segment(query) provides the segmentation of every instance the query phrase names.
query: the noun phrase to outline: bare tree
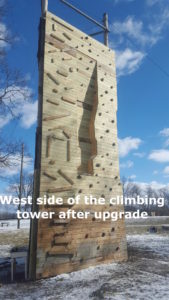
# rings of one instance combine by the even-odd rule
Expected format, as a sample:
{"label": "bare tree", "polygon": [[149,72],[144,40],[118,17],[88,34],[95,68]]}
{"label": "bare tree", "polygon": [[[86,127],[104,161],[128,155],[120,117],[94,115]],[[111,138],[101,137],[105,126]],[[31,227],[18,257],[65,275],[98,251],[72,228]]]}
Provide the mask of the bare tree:
{"label": "bare tree", "polygon": [[[28,198],[28,196],[33,196],[33,173],[29,173],[25,172],[23,173],[22,184],[22,197],[24,198]],[[20,176],[18,175],[16,176],[14,176],[10,181],[10,187],[9,187],[11,191],[15,196],[19,198],[20,196]],[[29,209],[29,205],[26,203],[24,207],[24,211],[27,211]]]}
{"label": "bare tree", "polygon": [[[138,184],[123,176],[121,179],[122,184],[123,188],[123,195],[124,197],[135,198],[136,200],[137,196],[139,196],[145,198],[145,195],[148,200],[151,198],[155,198],[156,199],[160,198],[164,198],[164,207],[158,207],[158,205],[153,205],[153,200],[151,205],[149,200],[147,204],[140,205],[139,208],[141,211],[146,211],[150,216],[152,211],[157,213],[157,215],[162,216],[168,216],[169,214],[169,188],[167,187],[159,189],[152,188],[152,187],[153,186],[149,185],[145,188],[146,187],[142,187]],[[136,205],[125,205],[125,210],[135,210],[137,207]]]}
{"label": "bare tree", "polygon": [[135,183],[134,182],[131,186],[130,193],[131,197],[137,198],[137,196],[141,196],[141,189],[139,185]]}
{"label": "bare tree", "polygon": [[133,184],[131,179],[129,179],[124,176],[121,178],[122,185],[124,198],[125,197],[129,197],[130,195],[130,191]]}
{"label": "bare tree", "polygon": [[159,191],[159,196],[164,198],[165,202],[165,206],[169,207],[169,188],[161,188]]}
{"label": "bare tree", "polygon": [[6,167],[14,166],[16,162],[14,162],[13,158],[19,150],[19,144],[15,142],[14,143],[10,142],[6,142],[5,139],[3,139],[0,135],[0,170],[5,168]]}
{"label": "bare tree", "polygon": [[[31,196],[32,198],[33,188],[33,174],[29,173],[24,170],[25,164],[26,163],[27,163],[25,159],[28,158],[30,158],[30,163],[32,160],[23,142],[20,145],[20,153],[18,156],[18,162],[20,170],[20,172],[10,180],[10,191],[12,191],[20,200],[23,198],[28,198],[28,196]],[[27,202],[25,205],[24,210],[26,211],[29,207]],[[18,210],[20,211],[22,207],[21,206],[21,200],[18,206]],[[19,230],[20,226],[20,219],[18,219],[18,223],[17,227]]]}
{"label": "bare tree", "polygon": [[161,215],[166,216],[168,216],[169,214],[169,188],[167,187],[163,188],[162,187],[159,191],[158,196],[162,198],[164,198],[164,206],[162,207],[160,207],[159,211]]}
{"label": "bare tree", "polygon": [[127,181],[127,179],[124,175],[121,179],[122,186],[123,192],[123,196],[125,192],[125,185]]}
{"label": "bare tree", "polygon": [[[29,196],[32,196],[33,190],[33,175],[32,173],[28,173],[24,172],[23,177],[23,185],[22,183],[23,192],[22,196],[26,198]],[[20,183],[19,180],[19,176],[17,176],[12,179],[13,182],[11,186],[12,190],[15,194],[18,198],[20,193],[19,190]]]}
{"label": "bare tree", "polygon": [[[26,81],[18,70],[12,70],[9,66],[7,57],[8,52],[7,49],[15,43],[16,39],[7,28],[4,24],[4,18],[8,12],[7,5],[7,1],[0,0],[0,61],[0,119],[8,118],[9,120],[13,118],[19,118],[20,114],[16,108],[19,102],[30,99],[31,96],[28,88],[26,88]],[[2,138],[2,133],[0,133],[0,168],[3,167],[8,166],[13,163],[11,159],[14,154],[18,152],[18,145],[7,140]]]}
{"label": "bare tree", "polygon": [[[5,5],[5,1],[4,0],[0,0],[0,20],[1,24],[0,31],[0,45],[5,45],[3,44],[10,43],[11,36],[10,32],[6,29],[6,27],[2,22],[7,12],[7,5]],[[4,48],[3,50],[2,50],[2,46],[0,47],[2,51],[2,53],[1,51],[1,56],[5,54]]]}
{"label": "bare tree", "polygon": [[[129,178],[129,179],[123,176],[121,180],[123,188],[123,194],[124,198],[132,198],[137,199],[137,195],[138,196],[142,197],[140,196],[144,193],[143,192],[138,184],[134,182]],[[130,210],[134,211],[137,207],[137,205],[131,204],[126,204],[125,206],[125,210]],[[143,209],[143,206],[142,207]]]}
{"label": "bare tree", "polygon": [[[149,200],[151,200],[149,199],[154,197],[154,191],[151,186],[148,186],[146,189],[146,193],[148,200]],[[150,202],[148,201],[148,202],[147,208],[149,215],[151,210],[150,203]]]}
{"label": "bare tree", "polygon": [[11,114],[12,117],[17,117],[19,116],[15,114],[16,105],[18,105],[18,101],[22,100],[22,101],[27,99],[31,97],[29,89],[25,87],[26,83],[25,77],[21,77],[21,73],[17,70],[11,70],[6,62],[2,62],[0,66],[0,115],[2,115],[6,116],[7,114]]}

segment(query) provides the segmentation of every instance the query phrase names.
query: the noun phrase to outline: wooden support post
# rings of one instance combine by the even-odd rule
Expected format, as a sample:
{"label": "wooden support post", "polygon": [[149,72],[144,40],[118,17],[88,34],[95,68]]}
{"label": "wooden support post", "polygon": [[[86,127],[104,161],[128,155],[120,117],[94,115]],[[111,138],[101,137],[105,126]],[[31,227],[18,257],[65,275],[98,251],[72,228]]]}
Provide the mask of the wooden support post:
{"label": "wooden support post", "polygon": [[15,281],[14,280],[14,266],[15,260],[13,257],[11,260],[11,282]]}
{"label": "wooden support post", "polygon": [[27,280],[28,274],[28,258],[26,255],[25,260],[25,280]]}
{"label": "wooden support post", "polygon": [[48,0],[41,0],[42,16],[43,18],[48,10]]}
{"label": "wooden support post", "polygon": [[[21,149],[21,162],[20,173],[20,177],[19,192],[19,196],[20,202],[18,206],[18,209],[20,212],[21,208],[21,200],[23,192],[23,167],[24,151],[24,145],[22,142]],[[20,229],[20,220],[18,217],[17,222],[17,229]]]}
{"label": "wooden support post", "polygon": [[104,32],[104,43],[107,47],[108,45],[108,35],[109,31],[108,26],[108,14],[106,13],[104,13],[103,18],[103,23],[106,29]]}

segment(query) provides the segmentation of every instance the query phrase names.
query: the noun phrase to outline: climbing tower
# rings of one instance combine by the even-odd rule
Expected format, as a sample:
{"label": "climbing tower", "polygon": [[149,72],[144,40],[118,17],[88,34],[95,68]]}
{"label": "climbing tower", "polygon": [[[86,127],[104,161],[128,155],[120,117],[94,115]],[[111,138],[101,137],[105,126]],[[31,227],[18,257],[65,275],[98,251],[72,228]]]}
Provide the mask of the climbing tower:
{"label": "climbing tower", "polygon": [[[125,228],[124,219],[117,220],[116,222],[99,220],[94,219],[94,211],[123,211],[123,206],[113,206],[109,205],[109,199],[118,195],[122,195],[122,187],[120,181],[117,136],[117,90],[114,51],[47,11],[45,15],[41,20],[40,28],[39,51],[38,55],[39,61],[39,102],[36,150],[34,194],[33,211],[49,211],[56,212],[52,219],[41,219],[32,221],[30,237],[30,249],[29,268],[30,278],[39,279],[77,270],[102,263],[127,260]],[[60,211],[66,211],[71,208],[76,211],[89,211],[91,216],[87,219],[59,219],[58,215]],[[45,205],[37,206],[35,198],[45,196],[63,197],[64,205]],[[106,205],[84,205],[83,195],[91,195],[97,198],[106,198]],[[66,200],[70,197],[74,197],[79,194],[81,199],[79,205],[68,205]]]}

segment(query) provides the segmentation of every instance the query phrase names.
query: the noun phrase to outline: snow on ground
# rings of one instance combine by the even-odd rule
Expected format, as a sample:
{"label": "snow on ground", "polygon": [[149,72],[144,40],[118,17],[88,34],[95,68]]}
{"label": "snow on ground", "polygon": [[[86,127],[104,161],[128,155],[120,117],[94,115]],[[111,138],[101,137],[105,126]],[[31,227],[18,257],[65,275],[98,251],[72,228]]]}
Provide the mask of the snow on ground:
{"label": "snow on ground", "polygon": [[126,225],[154,225],[169,224],[169,216],[149,216],[145,219],[141,218],[135,219],[134,218],[128,219],[125,220]]}
{"label": "snow on ground", "polygon": [[141,255],[141,251],[145,252],[146,256],[150,255],[149,256],[149,260],[151,255],[157,259],[158,258],[164,261],[166,260],[169,264],[169,234],[158,235],[154,234],[144,234],[143,236],[141,235],[129,235],[127,236],[128,246],[129,244],[128,248],[131,248],[133,253],[135,246],[136,243],[136,252],[137,250],[137,243],[139,243],[139,252]]}
{"label": "snow on ground", "polygon": [[8,245],[1,245],[0,248],[0,258],[6,258],[10,256],[10,251],[13,246],[10,244]]}
{"label": "snow on ground", "polygon": [[139,235],[128,236],[128,242],[129,258],[128,262],[122,263],[115,263],[106,265],[102,265],[95,267],[91,267],[87,269],[69,274],[64,274],[50,279],[42,280],[32,283],[28,282],[24,284],[17,284],[2,286],[0,289],[0,299],[10,300],[17,299],[32,300],[36,299],[47,300],[105,300],[129,300],[133,299],[138,300],[157,300],[155,299],[165,300],[169,299],[169,235],[147,234]]}
{"label": "snow on ground", "polygon": [[28,245],[29,231],[30,221],[28,220],[21,220],[21,229],[18,230],[17,227],[17,220],[3,220],[5,221],[0,220],[0,224],[3,222],[8,222],[10,226],[6,227],[0,227],[0,259],[2,258],[6,258],[10,256],[10,251],[13,247],[22,246]]}
{"label": "snow on ground", "polygon": [[152,216],[145,219],[140,218],[138,219],[127,219],[125,220],[126,226],[126,230],[127,234],[131,235],[136,234],[142,234],[148,232],[149,232],[150,227],[155,227],[158,232],[159,233],[163,233],[164,231],[163,227],[164,225],[169,227],[169,216],[158,216],[152,217]]}
{"label": "snow on ground", "polygon": [[[0,220],[0,235],[1,233],[1,232],[8,231],[17,230],[17,220]],[[20,222],[20,228],[22,229],[29,228],[30,226],[30,220],[26,219],[22,220]],[[6,223],[10,224],[8,226],[4,226],[2,227],[1,225],[3,222]]]}

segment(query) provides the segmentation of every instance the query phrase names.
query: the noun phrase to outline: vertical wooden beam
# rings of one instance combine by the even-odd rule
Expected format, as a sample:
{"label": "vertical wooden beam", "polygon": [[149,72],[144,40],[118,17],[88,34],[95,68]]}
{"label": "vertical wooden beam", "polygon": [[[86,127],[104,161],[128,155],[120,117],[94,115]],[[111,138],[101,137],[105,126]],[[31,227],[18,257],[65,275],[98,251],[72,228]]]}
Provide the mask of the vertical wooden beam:
{"label": "vertical wooden beam", "polygon": [[48,0],[41,0],[41,6],[42,12],[42,16],[43,18],[48,10]]}
{"label": "vertical wooden beam", "polygon": [[[38,124],[36,132],[36,146],[35,153],[34,176],[34,185],[33,198],[32,211],[34,212],[38,212],[38,207],[36,199],[40,196],[40,180],[41,160],[42,128],[42,113],[43,93],[44,71],[44,58],[45,36],[46,19],[42,18],[40,19],[39,32],[39,37],[38,56],[39,78],[39,86],[38,109]],[[34,280],[36,279],[36,272],[37,242],[38,224],[38,220],[36,219],[31,219],[30,231],[29,248],[29,259],[28,257],[29,265],[29,279]]]}
{"label": "vertical wooden beam", "polygon": [[[20,202],[18,206],[18,209],[20,212],[21,208],[21,200],[23,192],[23,167],[24,151],[24,143],[22,143],[21,148],[21,162],[20,173],[20,177],[19,192],[19,196]],[[17,224],[17,229],[20,229],[20,220],[18,217]]]}
{"label": "vertical wooden beam", "polygon": [[103,23],[106,29],[104,32],[104,43],[107,47],[108,45],[108,35],[109,31],[108,26],[108,14],[106,13],[104,13],[103,18]]}

